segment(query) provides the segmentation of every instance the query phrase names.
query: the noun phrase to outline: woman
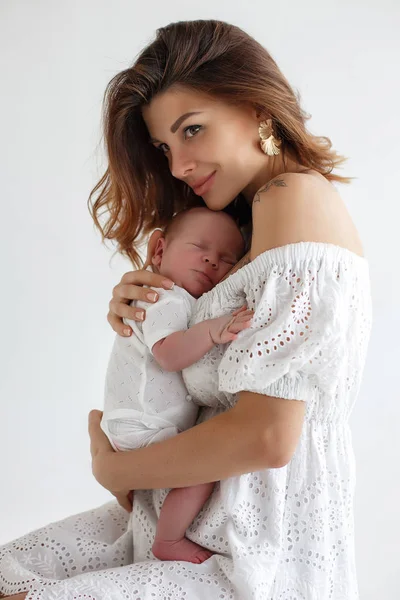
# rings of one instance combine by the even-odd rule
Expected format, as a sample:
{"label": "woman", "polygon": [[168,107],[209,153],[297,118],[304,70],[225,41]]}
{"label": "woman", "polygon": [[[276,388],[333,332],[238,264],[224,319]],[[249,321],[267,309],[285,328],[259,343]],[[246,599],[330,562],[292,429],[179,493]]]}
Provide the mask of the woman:
{"label": "woman", "polygon": [[[353,600],[358,597],[354,555],[353,522],[354,461],[348,418],[359,390],[371,325],[368,265],[356,230],[333,182],[350,182],[332,171],[346,159],[333,152],[329,139],[311,135],[304,126],[306,118],[294,93],[266,49],[238,28],[216,20],[174,23],[158,31],[156,40],[143,51],[133,66],[114,77],[105,93],[105,137],[110,165],[91,195],[93,218],[106,239],[117,240],[119,250],[141,266],[137,249],[144,235],[165,224],[177,210],[202,202],[213,210],[227,210],[236,217],[251,242],[249,252],[223,282],[197,300],[192,323],[239,308],[245,300],[255,311],[252,327],[227,346],[218,348],[183,373],[189,392],[200,406],[197,426],[163,442],[131,452],[114,453],[99,426],[101,412],[92,410],[89,419],[93,472],[98,481],[116,496],[120,506],[114,502],[40,529],[0,548],[0,591],[30,600],[87,598],[256,599]],[[156,520],[168,489],[217,481],[213,494],[187,532],[187,537],[216,553],[203,564],[155,561],[151,551]],[[146,299],[149,288],[163,285],[161,277],[143,269],[125,275],[114,290],[108,320],[117,333],[130,335],[121,317],[140,318],[130,299]],[[204,261],[216,264],[220,257],[209,255],[206,239],[201,249]],[[101,225],[98,217],[106,211],[109,218]],[[159,233],[154,232],[149,243],[152,249]]]}

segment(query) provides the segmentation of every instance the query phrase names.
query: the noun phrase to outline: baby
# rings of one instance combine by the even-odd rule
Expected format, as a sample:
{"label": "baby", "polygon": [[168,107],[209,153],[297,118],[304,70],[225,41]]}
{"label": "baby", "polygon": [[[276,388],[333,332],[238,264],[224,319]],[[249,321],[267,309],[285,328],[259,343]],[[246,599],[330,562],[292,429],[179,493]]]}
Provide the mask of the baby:
{"label": "baby", "polygon": [[[157,289],[159,300],[153,305],[136,300],[136,306],[146,308],[146,318],[143,323],[127,320],[134,333],[130,338],[116,336],[106,376],[104,413],[101,425],[115,450],[130,450],[169,438],[193,426],[196,422],[198,407],[188,394],[180,370],[195,363],[216,344],[225,344],[235,339],[240,331],[250,326],[253,312],[242,307],[239,311],[189,326],[192,309],[196,299],[213,288],[243,256],[245,244],[240,231],[232,218],[223,211],[215,212],[203,207],[196,207],[181,212],[173,218],[157,242],[150,269],[171,279],[176,284],[172,290]],[[214,554],[185,537],[186,530],[211,494],[214,482],[189,487],[172,489],[168,494],[161,509],[152,550],[154,555],[161,560],[183,560],[199,564]]]}

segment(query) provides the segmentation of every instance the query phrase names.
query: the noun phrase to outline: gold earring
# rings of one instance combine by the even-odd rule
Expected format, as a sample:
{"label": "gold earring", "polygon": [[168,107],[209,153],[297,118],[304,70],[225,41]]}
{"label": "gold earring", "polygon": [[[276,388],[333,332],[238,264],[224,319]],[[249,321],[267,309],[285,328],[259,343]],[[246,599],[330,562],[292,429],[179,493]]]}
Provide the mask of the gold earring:
{"label": "gold earring", "polygon": [[259,128],[259,134],[261,139],[260,146],[264,153],[270,156],[274,155],[278,155],[280,152],[279,146],[281,145],[281,141],[273,136],[273,132],[272,123],[272,119],[261,122]]}

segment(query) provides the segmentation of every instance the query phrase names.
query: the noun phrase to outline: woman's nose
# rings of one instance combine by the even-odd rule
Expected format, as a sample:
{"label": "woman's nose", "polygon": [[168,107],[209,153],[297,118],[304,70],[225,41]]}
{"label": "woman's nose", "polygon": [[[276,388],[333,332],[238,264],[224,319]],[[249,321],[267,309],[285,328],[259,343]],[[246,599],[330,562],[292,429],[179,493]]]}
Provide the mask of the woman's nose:
{"label": "woman's nose", "polygon": [[171,173],[175,178],[184,180],[190,173],[190,172],[195,170],[195,161],[188,156],[187,152],[183,153],[178,153],[176,150],[173,156],[171,152],[170,169]]}

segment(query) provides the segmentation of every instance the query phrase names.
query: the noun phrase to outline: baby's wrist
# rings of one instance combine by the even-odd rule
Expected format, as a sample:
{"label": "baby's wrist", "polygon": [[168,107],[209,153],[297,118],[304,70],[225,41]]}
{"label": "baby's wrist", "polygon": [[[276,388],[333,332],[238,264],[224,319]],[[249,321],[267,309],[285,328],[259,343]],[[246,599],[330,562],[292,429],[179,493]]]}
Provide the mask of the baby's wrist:
{"label": "baby's wrist", "polygon": [[220,318],[216,318],[209,320],[209,328],[208,326],[209,335],[211,342],[213,345],[217,345],[219,342],[217,338],[218,338],[218,334],[220,327]]}

